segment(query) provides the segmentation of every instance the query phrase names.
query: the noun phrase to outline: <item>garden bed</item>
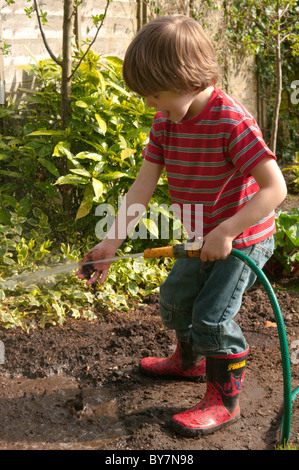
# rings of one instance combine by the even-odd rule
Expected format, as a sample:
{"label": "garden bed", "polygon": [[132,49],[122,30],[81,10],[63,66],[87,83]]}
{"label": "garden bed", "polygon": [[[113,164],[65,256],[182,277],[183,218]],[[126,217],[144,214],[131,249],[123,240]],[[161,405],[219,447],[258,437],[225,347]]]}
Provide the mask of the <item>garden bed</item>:
{"label": "garden bed", "polygon": [[[172,353],[175,347],[174,334],[161,327],[157,296],[145,297],[143,304],[127,312],[108,312],[97,309],[97,321],[69,319],[63,326],[48,326],[43,329],[36,328],[28,333],[18,329],[0,329],[0,338],[5,348],[5,360],[0,370],[0,402],[1,424],[0,449],[91,449],[114,450],[274,450],[278,444],[283,408],[283,377],[280,345],[273,311],[266,293],[258,281],[245,295],[244,302],[237,319],[250,346],[250,351],[243,391],[241,395],[241,419],[229,427],[202,438],[186,438],[179,436],[172,431],[169,424],[172,415],[197,403],[205,392],[205,384],[185,381],[151,379],[142,375],[138,369],[139,360],[148,355],[166,356]],[[291,355],[292,389],[299,385],[298,346],[299,333],[298,312],[298,278],[285,277],[271,279],[283,314]],[[293,407],[290,442],[299,447],[299,413],[297,400]]]}

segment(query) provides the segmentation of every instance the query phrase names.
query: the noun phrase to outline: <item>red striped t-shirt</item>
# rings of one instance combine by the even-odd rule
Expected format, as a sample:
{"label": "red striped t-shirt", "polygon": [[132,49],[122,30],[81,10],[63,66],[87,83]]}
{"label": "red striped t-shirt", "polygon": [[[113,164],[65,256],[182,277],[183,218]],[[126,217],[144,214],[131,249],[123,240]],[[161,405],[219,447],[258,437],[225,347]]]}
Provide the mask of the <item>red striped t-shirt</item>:
{"label": "red striped t-shirt", "polygon": [[[276,158],[264,141],[261,131],[252,115],[241,104],[216,87],[208,104],[201,113],[194,118],[177,123],[167,120],[161,112],[156,113],[149,137],[149,141],[143,153],[145,159],[152,162],[165,165],[172,205],[179,205],[182,209],[187,207],[191,208],[191,225],[193,232],[196,228],[194,225],[196,205],[202,205],[203,212],[202,225],[202,231],[203,237],[223,221],[231,217],[244,206],[260,188],[250,173],[251,169],[266,157]],[[234,248],[242,248],[264,240],[275,232],[275,215],[273,210],[269,215],[239,235],[233,242]]]}

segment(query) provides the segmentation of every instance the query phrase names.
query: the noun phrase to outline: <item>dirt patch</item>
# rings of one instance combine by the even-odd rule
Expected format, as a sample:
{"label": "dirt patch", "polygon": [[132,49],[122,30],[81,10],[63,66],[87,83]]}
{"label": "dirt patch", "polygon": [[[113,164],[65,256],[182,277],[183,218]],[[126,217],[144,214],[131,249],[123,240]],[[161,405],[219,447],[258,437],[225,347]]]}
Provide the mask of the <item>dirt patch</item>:
{"label": "dirt patch", "polygon": [[[0,367],[0,404],[1,426],[0,449],[92,449],[115,450],[274,450],[278,443],[283,407],[283,377],[280,345],[273,311],[264,288],[257,282],[245,295],[243,304],[237,318],[250,346],[250,351],[243,391],[241,395],[241,419],[229,427],[203,438],[185,438],[177,435],[170,429],[169,422],[172,415],[196,404],[204,396],[205,384],[183,381],[152,379],[141,375],[137,367],[141,358],[150,355],[165,357],[171,354],[175,347],[174,334],[161,326],[157,296],[150,296],[144,299],[144,303],[127,313],[98,311],[98,321],[77,320],[69,319],[63,327],[53,326],[34,330],[29,333],[16,329],[6,330],[0,327],[0,338],[5,348],[5,361]],[[298,279],[283,279],[272,280],[284,319],[291,357],[292,383],[293,390],[299,385],[298,346],[299,334],[298,311]],[[299,447],[299,400],[295,401],[293,408],[290,442]]]}
{"label": "dirt patch", "polygon": [[[197,403],[205,392],[205,384],[183,381],[152,379],[142,376],[138,370],[139,358],[149,355],[167,356],[173,352],[175,345],[173,333],[161,328],[158,306],[158,298],[152,296],[145,299],[144,305],[125,314],[100,312],[98,321],[70,320],[62,327],[52,326],[26,333],[22,331],[0,329],[0,338],[5,346],[5,359],[0,376],[0,398],[1,428],[0,449],[95,449],[160,450],[273,449],[277,446],[283,406],[283,380],[278,333],[275,326],[264,327],[275,323],[274,315],[266,293],[258,282],[245,296],[242,308],[238,315],[238,321],[250,346],[250,352],[244,387],[241,396],[241,419],[234,424],[209,436],[193,439],[177,436],[168,426],[172,415]],[[283,291],[279,290],[277,296],[283,314],[290,347],[299,339],[298,310],[298,297],[293,280],[283,280]],[[298,446],[299,415],[298,401],[294,403],[290,441]],[[292,362],[292,383],[295,388],[299,382],[298,364]]]}

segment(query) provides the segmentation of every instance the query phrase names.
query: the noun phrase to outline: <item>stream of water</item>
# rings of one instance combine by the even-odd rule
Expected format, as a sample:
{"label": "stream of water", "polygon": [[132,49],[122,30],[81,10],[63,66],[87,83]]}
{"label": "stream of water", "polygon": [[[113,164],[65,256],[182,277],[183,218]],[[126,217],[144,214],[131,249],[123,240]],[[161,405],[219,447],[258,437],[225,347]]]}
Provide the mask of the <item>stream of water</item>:
{"label": "stream of water", "polygon": [[[58,274],[69,272],[79,268],[80,265],[77,261],[72,263],[67,263],[50,267],[46,269],[14,276],[6,280],[0,284],[0,288],[5,289],[14,289],[16,286],[21,285],[25,287],[34,284],[39,284],[45,279],[49,277],[54,276]],[[144,252],[135,254],[120,256],[108,259],[101,260],[97,261],[92,261],[84,263],[84,266],[105,262],[110,262],[117,261],[123,259],[135,258],[140,257],[144,255]]]}

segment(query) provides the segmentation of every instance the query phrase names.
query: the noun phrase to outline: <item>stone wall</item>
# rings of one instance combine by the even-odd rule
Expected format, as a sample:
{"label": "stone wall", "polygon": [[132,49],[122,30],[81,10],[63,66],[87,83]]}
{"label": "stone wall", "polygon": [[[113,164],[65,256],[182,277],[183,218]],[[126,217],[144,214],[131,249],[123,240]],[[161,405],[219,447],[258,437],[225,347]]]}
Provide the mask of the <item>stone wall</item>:
{"label": "stone wall", "polygon": [[[31,80],[27,73],[17,67],[33,62],[33,56],[37,61],[49,57],[42,40],[34,12],[29,20],[23,10],[31,5],[25,0],[16,0],[15,4],[9,6],[0,0],[0,39],[11,45],[9,56],[0,57],[0,83],[2,80],[2,88],[0,85],[0,105],[1,101],[1,89],[3,93],[3,83],[5,79],[5,96],[15,97],[18,86],[31,87]],[[126,49],[137,30],[137,25],[143,20],[137,19],[142,0],[113,0],[108,9],[108,13],[101,30],[92,49],[99,53],[115,55],[123,58]],[[230,61],[225,80],[220,79],[219,86],[224,88],[229,93],[239,100],[256,116],[257,110],[256,79],[250,69],[250,63],[245,63],[241,66],[234,67]],[[49,27],[45,27],[45,31],[49,45],[56,55],[61,54],[63,4],[62,0],[39,0],[40,8],[48,12],[48,21]],[[95,30],[90,15],[98,15],[104,12],[106,0],[84,0],[80,9],[80,28],[81,40],[93,38]],[[208,34],[213,38],[213,26],[219,28],[221,17],[214,17],[210,20],[205,17]],[[185,9],[186,2],[181,1],[176,3],[182,6],[180,13],[188,13]],[[156,0],[153,4],[163,7],[165,0]],[[147,12],[149,17],[153,17],[153,10],[149,7]],[[200,0],[193,0],[193,4]]]}
{"label": "stone wall", "polygon": [[[38,61],[49,57],[42,40],[38,26],[35,12],[29,20],[23,10],[31,5],[24,0],[16,0],[15,4],[7,6],[2,0],[0,4],[0,38],[6,43],[11,45],[9,55],[2,57],[0,64],[2,71],[2,81],[5,80],[5,94],[14,96],[18,86],[30,86],[31,81],[27,74],[17,67],[33,62],[33,57]],[[114,0],[109,6],[107,15],[93,48],[97,52],[122,57],[137,28],[137,0]],[[47,11],[48,27],[44,28],[48,43],[55,55],[60,55],[62,44],[62,32],[63,2],[58,0],[39,1],[41,10]],[[102,14],[106,5],[106,0],[84,0],[80,9],[81,36],[82,40],[93,39],[95,31],[91,16]]]}

